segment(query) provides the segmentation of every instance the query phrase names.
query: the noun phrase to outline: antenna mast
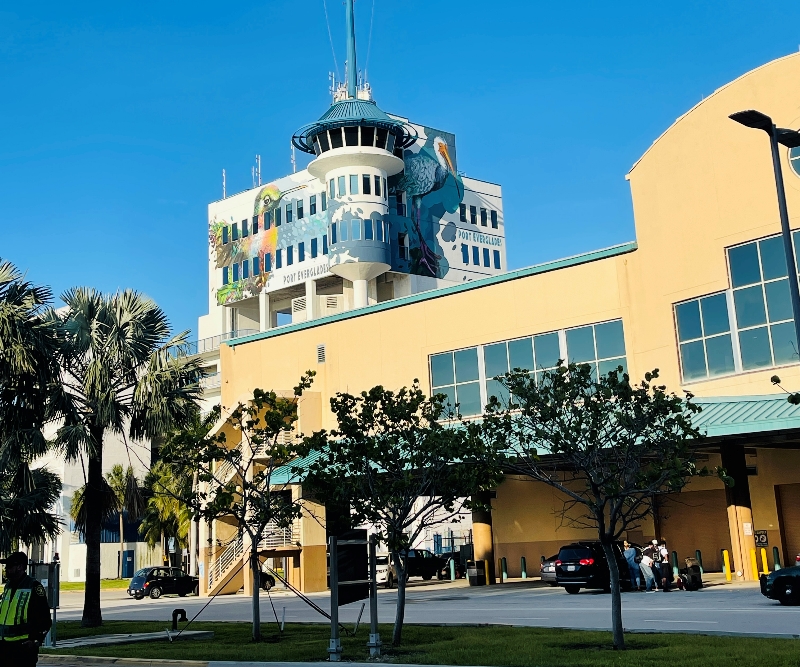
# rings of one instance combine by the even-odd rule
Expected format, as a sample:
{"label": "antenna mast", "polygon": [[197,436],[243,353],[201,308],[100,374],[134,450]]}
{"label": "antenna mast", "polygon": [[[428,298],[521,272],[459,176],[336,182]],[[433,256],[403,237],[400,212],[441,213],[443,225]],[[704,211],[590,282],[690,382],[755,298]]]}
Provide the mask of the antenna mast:
{"label": "antenna mast", "polygon": [[347,94],[349,99],[356,99],[357,87],[357,75],[356,52],[354,14],[354,0],[346,0],[347,48],[347,68],[346,72],[347,80]]}
{"label": "antenna mast", "polygon": [[261,177],[261,158],[260,154],[255,155],[256,161],[256,168],[257,186],[261,186],[262,182]]}
{"label": "antenna mast", "polygon": [[296,156],[294,144],[292,142],[291,147],[291,161],[293,172],[294,173],[296,173]]}
{"label": "antenna mast", "polygon": [[222,169],[222,198],[225,199],[226,197],[226,173],[225,169]]}

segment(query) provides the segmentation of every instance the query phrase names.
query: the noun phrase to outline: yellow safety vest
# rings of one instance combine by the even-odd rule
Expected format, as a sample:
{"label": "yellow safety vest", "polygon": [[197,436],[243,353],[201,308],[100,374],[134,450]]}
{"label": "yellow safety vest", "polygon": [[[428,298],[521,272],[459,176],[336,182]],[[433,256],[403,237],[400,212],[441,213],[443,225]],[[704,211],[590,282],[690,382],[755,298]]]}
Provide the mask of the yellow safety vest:
{"label": "yellow safety vest", "polygon": [[19,588],[13,591],[13,595],[9,595],[10,590],[8,584],[0,598],[0,641],[23,641],[28,639],[30,632],[30,627],[28,623],[28,608],[32,592],[32,588]]}

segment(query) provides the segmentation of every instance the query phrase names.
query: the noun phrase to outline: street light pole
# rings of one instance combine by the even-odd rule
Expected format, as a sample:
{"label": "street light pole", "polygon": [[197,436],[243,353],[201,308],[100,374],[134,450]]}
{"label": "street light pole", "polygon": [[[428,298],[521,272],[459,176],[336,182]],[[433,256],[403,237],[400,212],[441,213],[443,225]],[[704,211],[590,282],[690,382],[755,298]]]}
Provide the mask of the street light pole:
{"label": "street light pole", "polygon": [[796,339],[797,351],[800,352],[800,287],[798,283],[798,266],[796,262],[789,223],[788,212],[778,144],[793,148],[800,147],[800,132],[783,128],[778,128],[769,116],[754,110],[746,110],[729,115],[731,119],[747,127],[763,130],[769,135],[777,192],[783,242],[789,281],[789,285]]}

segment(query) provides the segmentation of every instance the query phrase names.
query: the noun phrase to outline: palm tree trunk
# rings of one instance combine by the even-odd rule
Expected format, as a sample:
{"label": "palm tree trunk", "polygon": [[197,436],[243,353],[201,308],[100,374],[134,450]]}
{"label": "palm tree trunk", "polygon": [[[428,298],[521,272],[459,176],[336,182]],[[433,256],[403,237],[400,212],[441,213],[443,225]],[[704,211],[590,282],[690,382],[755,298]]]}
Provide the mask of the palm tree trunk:
{"label": "palm tree trunk", "polygon": [[81,627],[99,627],[102,623],[102,618],[100,600],[100,566],[101,534],[102,528],[101,519],[102,497],[102,429],[90,429],[91,435],[96,445],[96,454],[89,458],[86,490],[84,500],[86,507],[86,530],[85,534],[86,552],[86,575],[84,604]]}
{"label": "palm tree trunk", "polygon": [[124,543],[124,530],[123,513],[120,509],[119,516],[120,546],[118,569],[118,579],[122,579],[123,569]]}

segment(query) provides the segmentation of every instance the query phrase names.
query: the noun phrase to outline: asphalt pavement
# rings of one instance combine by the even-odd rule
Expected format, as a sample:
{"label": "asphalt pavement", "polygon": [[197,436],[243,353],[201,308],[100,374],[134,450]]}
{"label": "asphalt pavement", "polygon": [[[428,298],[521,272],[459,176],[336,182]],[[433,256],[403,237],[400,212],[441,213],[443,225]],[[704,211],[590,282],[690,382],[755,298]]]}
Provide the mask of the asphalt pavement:
{"label": "asphalt pavement", "polygon": [[[409,623],[440,624],[494,624],[585,629],[610,629],[610,595],[601,592],[583,591],[576,595],[567,594],[563,589],[543,585],[536,580],[519,581],[488,587],[470,587],[463,580],[454,582],[419,582],[408,587],[405,620]],[[762,596],[757,584],[719,584],[694,592],[623,593],[623,623],[628,630],[727,633],[765,635],[800,635],[800,607],[784,607]],[[132,600],[125,591],[102,591],[103,618],[107,620],[162,620],[169,623],[173,608],[184,608],[190,618],[209,602],[206,598],[169,596],[156,600]],[[273,622],[285,612],[286,622],[326,622],[325,618],[289,591],[273,591],[269,596],[262,591],[260,599],[262,622]],[[250,596],[240,594],[216,597],[197,618],[204,621],[249,621],[252,617]],[[62,593],[58,620],[78,620],[81,615],[84,593]],[[392,623],[397,591],[381,589],[378,594],[380,623]],[[354,625],[361,609],[361,601],[340,608],[340,622]],[[329,609],[329,594],[316,593],[309,596],[320,607]],[[369,613],[365,607],[361,623],[368,623]]]}

